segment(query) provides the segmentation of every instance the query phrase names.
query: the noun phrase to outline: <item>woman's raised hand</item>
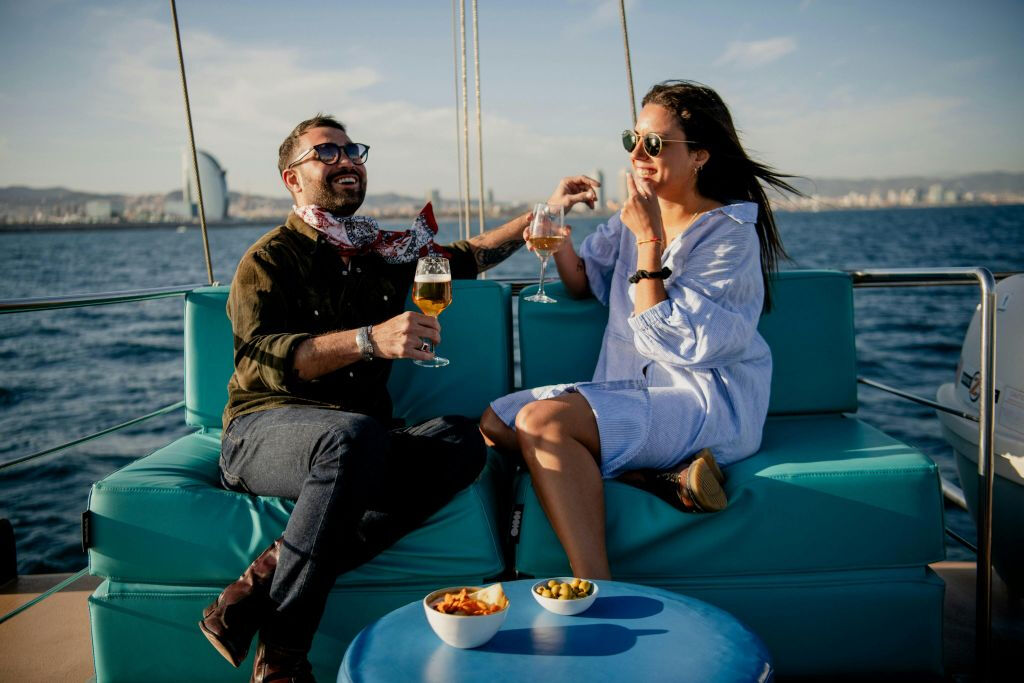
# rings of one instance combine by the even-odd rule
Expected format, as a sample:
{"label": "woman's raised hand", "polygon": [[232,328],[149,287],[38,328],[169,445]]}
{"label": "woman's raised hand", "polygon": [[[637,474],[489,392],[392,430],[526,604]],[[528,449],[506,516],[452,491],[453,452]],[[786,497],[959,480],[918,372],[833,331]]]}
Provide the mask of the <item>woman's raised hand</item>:
{"label": "woman's raised hand", "polygon": [[582,202],[587,204],[592,210],[595,206],[597,198],[596,188],[600,187],[600,182],[584,175],[578,175],[562,178],[556,189],[548,200],[548,204],[563,205],[566,215],[575,204]]}
{"label": "woman's raised hand", "polygon": [[658,198],[649,184],[642,179],[635,178],[633,174],[629,174],[626,181],[628,197],[624,203],[621,212],[621,220],[636,237],[637,241],[656,239],[663,239],[663,227]]}

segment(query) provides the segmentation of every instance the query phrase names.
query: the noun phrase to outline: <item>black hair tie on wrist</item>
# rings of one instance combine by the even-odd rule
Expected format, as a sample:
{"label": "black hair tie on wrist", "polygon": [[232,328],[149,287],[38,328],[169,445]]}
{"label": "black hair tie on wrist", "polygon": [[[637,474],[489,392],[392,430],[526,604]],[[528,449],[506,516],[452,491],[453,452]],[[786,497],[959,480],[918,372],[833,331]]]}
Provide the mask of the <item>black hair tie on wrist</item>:
{"label": "black hair tie on wrist", "polygon": [[672,272],[667,266],[658,271],[637,270],[633,275],[628,278],[628,281],[633,284],[637,283],[642,279],[666,279]]}

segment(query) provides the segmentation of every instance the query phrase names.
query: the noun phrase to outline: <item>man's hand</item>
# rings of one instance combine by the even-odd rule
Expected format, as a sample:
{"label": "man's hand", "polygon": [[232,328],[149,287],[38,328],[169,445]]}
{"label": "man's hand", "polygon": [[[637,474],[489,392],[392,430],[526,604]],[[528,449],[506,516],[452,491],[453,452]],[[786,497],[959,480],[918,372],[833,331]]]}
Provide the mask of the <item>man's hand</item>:
{"label": "man's hand", "polygon": [[574,205],[581,202],[585,203],[593,210],[597,197],[596,188],[600,187],[600,182],[584,175],[564,177],[559,183],[556,189],[548,200],[547,204],[563,205],[565,213],[569,212]]}
{"label": "man's hand", "polygon": [[[561,250],[568,244],[571,245],[571,241],[572,225],[565,224],[565,237],[551,253],[553,255],[557,253]],[[522,237],[526,244],[527,250],[531,252],[536,251],[529,241],[530,237],[530,232],[531,226],[527,225],[523,230]],[[532,220],[532,213],[531,215],[531,222]]]}
{"label": "man's hand", "polygon": [[440,326],[436,318],[415,312],[405,312],[373,327],[371,333],[371,342],[374,348],[374,355],[388,359],[408,358],[422,360],[431,360],[434,355],[423,350],[423,337],[436,344],[440,343]]}

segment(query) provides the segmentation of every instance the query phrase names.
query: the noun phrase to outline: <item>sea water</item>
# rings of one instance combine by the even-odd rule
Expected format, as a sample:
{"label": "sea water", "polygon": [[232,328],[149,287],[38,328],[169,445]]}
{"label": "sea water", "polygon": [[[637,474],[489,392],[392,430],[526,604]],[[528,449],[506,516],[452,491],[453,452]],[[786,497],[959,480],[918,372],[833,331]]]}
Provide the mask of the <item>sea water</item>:
{"label": "sea water", "polygon": [[[20,457],[119,423],[182,399],[182,298],[0,316],[0,462]],[[1024,270],[1024,206],[1003,206],[777,214],[777,222],[791,261],[781,267],[853,269],[891,267],[982,266],[994,271]],[[199,229],[171,226],[146,229],[82,228],[53,232],[0,232],[0,299],[65,295],[206,283],[206,272]],[[86,564],[80,545],[79,521],[93,481],[187,432],[180,409],[102,439],[0,472],[0,515],[14,524],[20,573],[71,572]],[[965,330],[978,300],[977,287],[858,289],[854,295],[859,374],[932,399],[939,384],[952,380]],[[939,464],[943,476],[956,482],[955,466],[932,410],[861,385],[859,417],[928,454]],[[209,234],[215,279],[227,284],[240,257],[250,244],[273,225],[257,227],[214,227]],[[540,271],[538,258],[522,250],[489,273],[493,276],[534,280]],[[574,211],[568,218],[576,245],[603,220]],[[947,526],[973,542],[975,534],[968,514],[947,505]],[[457,226],[450,220],[442,223],[440,241],[456,239]],[[951,559],[973,559],[970,553],[951,541],[947,553]],[[399,228],[404,221],[385,221],[386,227]]]}

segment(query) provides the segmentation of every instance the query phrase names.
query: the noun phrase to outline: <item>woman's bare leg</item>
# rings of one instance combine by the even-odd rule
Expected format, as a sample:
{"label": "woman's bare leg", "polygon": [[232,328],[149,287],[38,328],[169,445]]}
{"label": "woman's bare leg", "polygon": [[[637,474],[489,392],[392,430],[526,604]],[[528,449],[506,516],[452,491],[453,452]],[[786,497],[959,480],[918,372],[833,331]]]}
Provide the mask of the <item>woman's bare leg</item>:
{"label": "woman's bare leg", "polygon": [[480,431],[487,445],[503,453],[514,454],[519,452],[519,446],[515,432],[500,419],[488,405],[480,420]]}
{"label": "woman's bare leg", "polygon": [[605,542],[605,514],[602,479],[598,464],[600,453],[599,431],[590,405],[582,395],[573,393],[527,404],[517,415],[515,431],[523,457],[530,471],[539,500],[570,561],[574,574],[579,577],[599,579],[611,577]]}

